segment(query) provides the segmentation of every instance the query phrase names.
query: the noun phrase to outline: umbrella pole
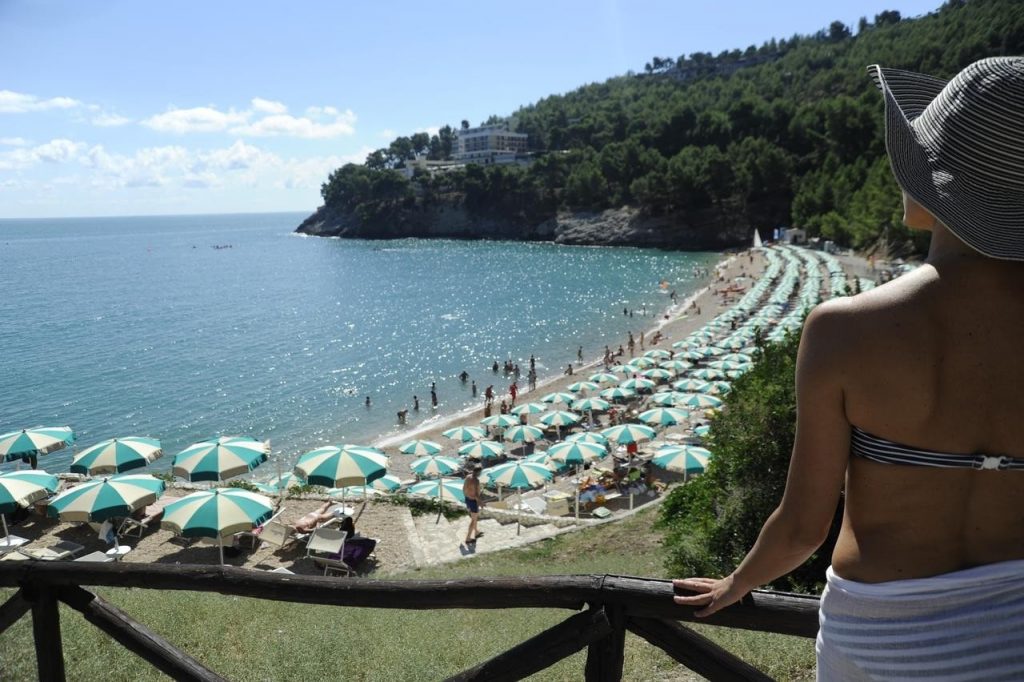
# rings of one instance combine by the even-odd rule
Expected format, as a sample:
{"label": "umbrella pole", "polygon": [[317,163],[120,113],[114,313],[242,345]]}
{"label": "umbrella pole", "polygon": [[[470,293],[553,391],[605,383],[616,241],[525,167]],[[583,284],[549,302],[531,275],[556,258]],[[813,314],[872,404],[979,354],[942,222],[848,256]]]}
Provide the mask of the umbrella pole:
{"label": "umbrella pole", "polygon": [[220,563],[223,567],[224,563],[224,555],[223,536],[219,534],[218,540],[220,559]]}
{"label": "umbrella pole", "polygon": [[439,494],[438,498],[439,504],[439,508],[437,517],[435,521],[435,525],[439,523],[441,516],[443,508],[443,475],[439,479]]}
{"label": "umbrella pole", "polygon": [[4,534],[4,543],[2,544],[9,546],[10,544],[10,540],[8,528],[6,522],[6,517],[4,514],[0,514],[0,522],[2,522]]}
{"label": "umbrella pole", "polygon": [[522,498],[522,492],[520,491],[518,495],[517,510],[517,536],[519,536],[521,532],[521,528]]}
{"label": "umbrella pole", "polygon": [[579,519],[579,511],[580,501],[579,490],[580,482],[581,468],[578,464],[577,469],[577,478],[575,486],[575,520],[578,521]]}

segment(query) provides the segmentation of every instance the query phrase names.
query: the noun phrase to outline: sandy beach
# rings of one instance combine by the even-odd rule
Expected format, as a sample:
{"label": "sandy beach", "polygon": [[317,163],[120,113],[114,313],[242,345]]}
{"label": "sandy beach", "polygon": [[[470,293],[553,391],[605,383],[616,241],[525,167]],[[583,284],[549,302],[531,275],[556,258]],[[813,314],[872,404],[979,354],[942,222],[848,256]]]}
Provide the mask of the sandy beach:
{"label": "sandy beach", "polygon": [[[761,252],[744,252],[723,258],[712,272],[709,284],[691,296],[655,316],[636,317],[634,335],[638,340],[642,331],[646,340],[645,349],[668,347],[709,322],[735,302],[765,270],[767,260]],[[407,507],[394,505],[384,500],[372,498],[366,503],[347,503],[355,507],[358,533],[379,540],[374,554],[360,569],[360,574],[389,575],[426,563],[449,560],[459,554],[432,554],[421,545],[427,542],[422,533],[434,531],[412,517]],[[204,542],[184,542],[167,530],[152,529],[141,537],[123,540],[133,549],[122,560],[129,562],[187,563],[213,564],[220,560],[217,545]],[[483,416],[483,390],[480,386],[481,407],[451,415],[440,415],[429,422],[379,440],[375,444],[391,456],[390,472],[405,480],[413,478],[409,465],[414,457],[398,453],[398,445],[414,437],[433,440],[443,445],[445,454],[454,454],[457,444],[443,437],[440,432],[457,425],[476,425]],[[82,545],[85,553],[106,548],[93,529],[84,524],[66,523],[34,514],[11,529],[13,533],[32,540],[29,547],[45,547],[60,541],[69,541]],[[283,567],[298,573],[317,573],[311,561],[304,559],[305,547],[295,544],[281,550],[266,546],[251,552],[247,549],[229,551],[226,563],[265,570]],[[601,358],[592,358],[575,366],[573,375],[556,377],[538,384],[534,390],[521,390],[516,404],[537,400],[547,393],[563,390],[571,383],[582,380],[602,367]],[[282,501],[281,522],[292,523],[322,504],[323,497],[311,496],[306,499],[289,498]],[[499,372],[495,377],[495,413],[510,380]],[[192,491],[175,484],[164,496],[182,496]],[[654,331],[660,331],[663,339],[653,347],[650,342]],[[684,432],[686,427],[678,426],[668,431]],[[671,481],[676,478],[668,474],[663,480]],[[638,344],[635,355],[644,353]],[[629,360],[629,351],[619,361]],[[727,286],[734,290],[722,293]],[[572,484],[562,481],[566,489]]]}

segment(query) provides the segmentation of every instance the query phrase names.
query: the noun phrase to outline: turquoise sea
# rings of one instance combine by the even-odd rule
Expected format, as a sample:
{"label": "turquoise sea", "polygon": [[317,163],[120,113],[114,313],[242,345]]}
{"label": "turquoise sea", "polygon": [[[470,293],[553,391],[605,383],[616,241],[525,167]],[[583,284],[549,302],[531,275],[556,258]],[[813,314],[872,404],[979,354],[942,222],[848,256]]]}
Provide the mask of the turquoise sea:
{"label": "turquoise sea", "polygon": [[[694,277],[694,266],[711,267],[718,256],[624,248],[565,247],[549,244],[409,240],[357,241],[304,237],[291,233],[304,214],[271,214],[61,219],[0,221],[0,433],[38,425],[71,425],[83,447],[113,436],[143,435],[160,438],[167,453],[153,468],[168,468],[172,455],[193,442],[218,435],[247,435],[271,440],[275,454],[286,460],[321,443],[367,443],[396,430],[396,413],[420,396],[420,413],[410,412],[407,428],[476,403],[457,376],[464,368],[482,391],[489,383],[502,393],[510,380],[490,370],[493,360],[513,359],[526,375],[530,353],[536,354],[539,379],[561,372],[581,345],[587,359],[599,356],[605,344],[620,344],[628,331],[649,327],[669,302],[658,283],[665,279],[681,299],[706,283]],[[53,472],[66,471],[72,454],[67,450],[41,458],[41,465]],[[439,410],[430,409],[430,382],[437,381]]]}

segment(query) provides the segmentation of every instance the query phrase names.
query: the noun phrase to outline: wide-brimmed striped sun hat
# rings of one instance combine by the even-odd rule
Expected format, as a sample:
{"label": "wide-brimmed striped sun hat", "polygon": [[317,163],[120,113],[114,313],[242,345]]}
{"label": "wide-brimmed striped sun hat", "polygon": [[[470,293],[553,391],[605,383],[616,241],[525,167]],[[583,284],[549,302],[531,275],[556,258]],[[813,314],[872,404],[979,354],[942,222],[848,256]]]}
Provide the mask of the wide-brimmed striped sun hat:
{"label": "wide-brimmed striped sun hat", "polygon": [[886,145],[893,172],[901,188],[968,245],[988,257],[1010,260],[1024,260],[1024,57],[995,57],[972,63],[948,82],[926,75],[873,65],[867,68],[885,97]]}

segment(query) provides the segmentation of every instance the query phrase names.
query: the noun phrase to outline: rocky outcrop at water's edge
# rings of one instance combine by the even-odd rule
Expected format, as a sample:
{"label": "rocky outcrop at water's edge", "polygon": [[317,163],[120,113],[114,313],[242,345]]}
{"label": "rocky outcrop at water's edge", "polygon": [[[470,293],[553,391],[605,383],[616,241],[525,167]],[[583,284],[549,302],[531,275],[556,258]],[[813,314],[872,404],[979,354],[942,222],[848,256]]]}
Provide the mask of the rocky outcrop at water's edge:
{"label": "rocky outcrop at water's edge", "polygon": [[426,238],[546,241],[570,245],[625,246],[689,250],[718,250],[749,243],[752,228],[745,216],[713,209],[691,213],[651,216],[629,206],[592,213],[563,213],[538,223],[514,216],[471,214],[461,206],[439,205],[429,208],[403,209],[391,213],[388,218],[365,223],[353,214],[325,206],[319,208],[297,228],[296,232],[314,236],[368,239]]}

